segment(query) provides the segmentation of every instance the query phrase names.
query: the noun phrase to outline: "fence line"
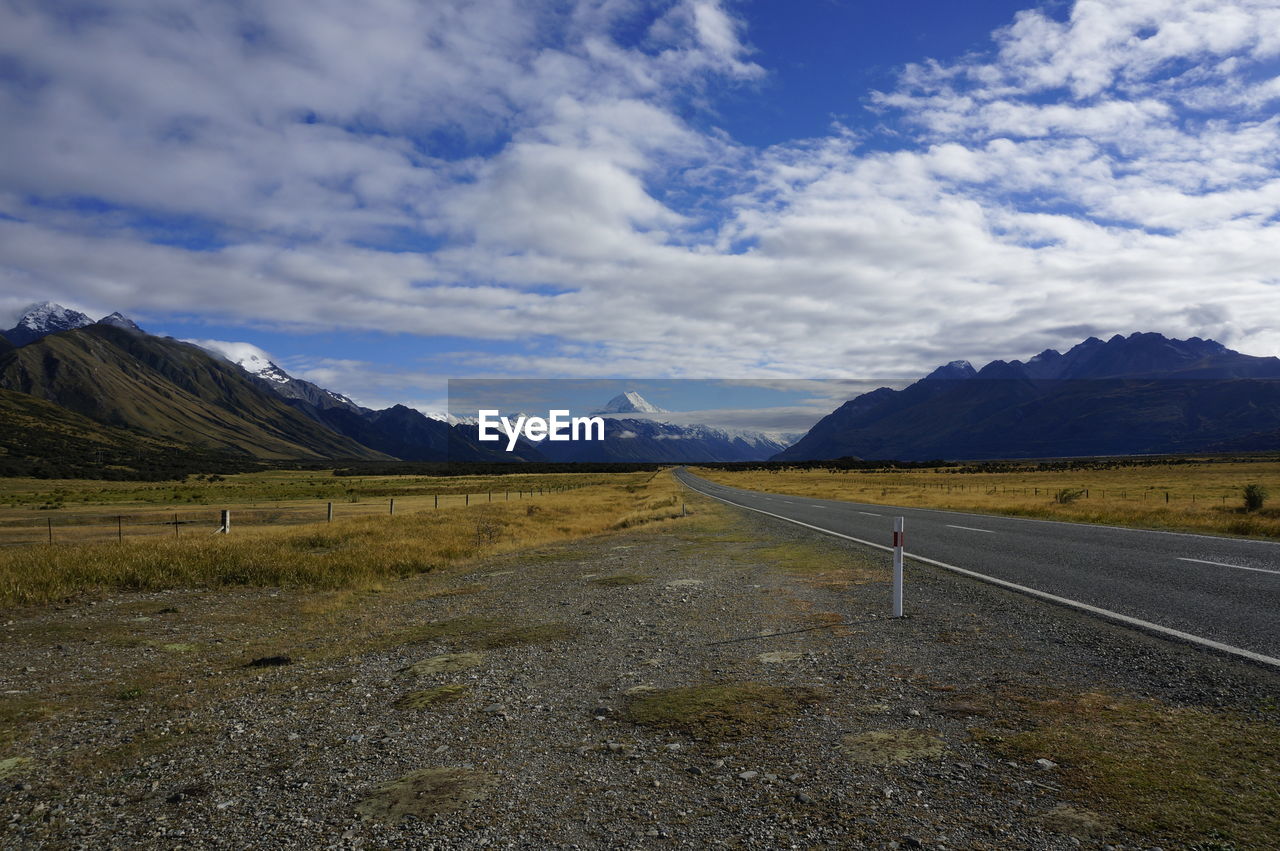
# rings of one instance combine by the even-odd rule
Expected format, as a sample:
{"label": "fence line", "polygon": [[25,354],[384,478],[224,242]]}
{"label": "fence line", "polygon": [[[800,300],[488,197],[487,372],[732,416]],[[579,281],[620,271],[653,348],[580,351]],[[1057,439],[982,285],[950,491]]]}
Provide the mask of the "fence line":
{"label": "fence line", "polygon": [[130,512],[98,513],[78,513],[60,516],[0,519],[0,546],[20,546],[44,544],[71,544],[165,537],[180,539],[223,532],[228,520],[234,517],[235,529],[332,523],[336,519],[366,516],[392,516],[398,513],[431,511],[505,502],[517,502],[575,489],[581,486],[555,485],[526,490],[517,490],[403,495],[374,500],[329,501],[303,504],[231,504],[229,508],[174,509],[170,507]]}

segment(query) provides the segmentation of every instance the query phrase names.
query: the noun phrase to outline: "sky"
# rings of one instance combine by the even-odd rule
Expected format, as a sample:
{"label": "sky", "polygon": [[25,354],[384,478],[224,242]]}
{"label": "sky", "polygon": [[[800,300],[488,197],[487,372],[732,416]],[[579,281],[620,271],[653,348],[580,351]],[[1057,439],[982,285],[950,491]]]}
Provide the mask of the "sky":
{"label": "sky", "polygon": [[0,0],[0,323],[44,298],[99,316],[120,309],[151,331],[183,338],[253,343],[291,372],[377,408],[397,402],[442,410],[448,378],[840,379],[920,375],[949,360],[1019,359],[1095,336],[1142,331],[1212,338],[1252,355],[1280,355],[1280,6],[1275,0],[871,3],[848,0],[485,0],[279,0],[258,4],[180,0]]}

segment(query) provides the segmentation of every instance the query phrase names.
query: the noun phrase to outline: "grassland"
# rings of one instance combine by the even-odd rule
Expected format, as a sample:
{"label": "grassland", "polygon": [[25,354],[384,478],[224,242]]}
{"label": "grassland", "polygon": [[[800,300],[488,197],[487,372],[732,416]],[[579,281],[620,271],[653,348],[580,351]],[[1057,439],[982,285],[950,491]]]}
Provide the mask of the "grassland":
{"label": "grassland", "polygon": [[[1138,527],[1269,538],[1280,537],[1280,459],[1260,460],[1180,462],[1041,471],[1031,466],[992,472],[978,468],[948,468],[917,470],[843,471],[793,469],[737,471],[699,468],[693,471],[710,480],[737,487],[810,497],[890,505],[946,509]],[[1242,489],[1253,483],[1261,484],[1272,496],[1261,510],[1244,511]]]}
{"label": "grassland", "polygon": [[[331,523],[290,526],[235,527],[232,535],[189,534],[185,537],[73,545],[14,546],[0,552],[0,606],[41,604],[91,592],[247,585],[342,589],[375,587],[380,583],[493,554],[641,525],[680,515],[681,490],[670,476],[650,472],[585,476],[501,477],[501,482],[472,479],[464,482],[451,480],[354,482],[360,493],[398,494],[396,515],[340,517]],[[271,494],[295,493],[311,484],[297,474],[255,475],[213,483],[212,492],[261,499]],[[429,486],[442,492],[467,488],[473,493],[497,486],[512,490],[512,499],[490,502],[473,498],[469,507],[454,492],[451,510],[436,510],[431,497],[414,491]],[[143,498],[150,492],[145,484],[115,488],[114,493]],[[515,490],[535,491],[541,488],[544,494],[517,500]],[[87,482],[83,493],[98,494]]]}
{"label": "grassland", "polygon": [[265,471],[226,475],[199,475],[180,482],[132,482],[66,479],[0,478],[0,545],[39,542],[80,543],[146,536],[169,538],[184,534],[205,534],[219,527],[220,509],[231,509],[236,528],[325,521],[329,503],[333,503],[336,518],[387,515],[394,498],[396,513],[473,506],[478,503],[520,501],[534,492],[560,491],[617,482],[616,473],[518,474],[482,476],[390,476],[340,477],[317,471]]}

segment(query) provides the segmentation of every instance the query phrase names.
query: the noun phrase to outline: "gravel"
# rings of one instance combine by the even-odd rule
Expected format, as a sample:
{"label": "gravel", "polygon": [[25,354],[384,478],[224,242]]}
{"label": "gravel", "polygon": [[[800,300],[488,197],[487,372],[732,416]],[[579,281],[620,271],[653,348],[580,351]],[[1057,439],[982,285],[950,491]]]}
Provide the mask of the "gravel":
{"label": "gravel", "polygon": [[[571,622],[579,631],[571,638],[478,651],[472,636],[450,636],[328,657],[291,645],[271,652],[272,624],[236,624],[233,613],[266,601],[286,615],[312,598],[305,592],[255,589],[123,596],[7,616],[6,699],[30,698],[63,706],[45,719],[31,722],[0,753],[0,843],[6,847],[539,848],[1153,848],[1159,843],[1116,828],[1116,819],[1059,785],[1055,762],[1003,759],[970,736],[983,697],[1013,685],[1023,692],[1072,688],[1154,697],[1176,704],[1249,708],[1277,691],[1274,674],[941,573],[909,571],[906,619],[889,619],[887,582],[829,583],[777,570],[761,549],[801,541],[819,548],[835,564],[867,557],[855,547],[756,516],[705,507],[732,519],[722,527],[686,521],[499,558],[363,598],[359,606],[388,606],[388,624],[406,626],[469,616],[535,624]],[[627,721],[627,701],[657,689],[733,680],[820,690],[826,699],[798,710],[780,728],[720,742]],[[101,628],[162,605],[179,611],[137,624],[140,644],[96,638]],[[181,674],[130,700],[116,694],[129,679],[158,665]],[[451,685],[453,698],[416,709],[396,704],[409,693]],[[621,573],[651,581],[608,586],[590,578]],[[187,653],[157,650],[162,640],[198,648]],[[441,594],[439,589],[464,586],[479,593]]]}

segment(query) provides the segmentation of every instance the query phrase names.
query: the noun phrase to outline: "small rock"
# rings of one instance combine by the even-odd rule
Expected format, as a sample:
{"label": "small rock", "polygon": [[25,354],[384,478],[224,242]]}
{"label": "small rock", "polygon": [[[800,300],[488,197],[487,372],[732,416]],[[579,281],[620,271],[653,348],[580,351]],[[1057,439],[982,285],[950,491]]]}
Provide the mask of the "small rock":
{"label": "small rock", "polygon": [[917,849],[925,847],[923,842],[919,839],[913,836],[905,835],[900,839],[904,847]]}
{"label": "small rock", "polygon": [[800,792],[796,794],[795,798],[799,803],[806,804],[812,804],[815,800],[812,796],[805,792]]}
{"label": "small rock", "polygon": [[486,714],[492,715],[503,714],[505,711],[505,707],[500,704],[495,703],[485,707],[482,711]]}
{"label": "small rock", "polygon": [[674,752],[681,750],[681,745],[678,743],[671,743],[664,746],[667,751]]}
{"label": "small rock", "polygon": [[753,780],[759,776],[759,772],[751,770],[741,772],[737,776],[738,778],[745,781]]}
{"label": "small rock", "polygon": [[907,711],[907,715],[911,717],[920,717],[921,713],[919,709],[912,708]]}
{"label": "small rock", "polygon": [[1043,770],[1050,770],[1058,768],[1058,764],[1050,760],[1044,758],[1040,758],[1035,761],[1036,766]]}

